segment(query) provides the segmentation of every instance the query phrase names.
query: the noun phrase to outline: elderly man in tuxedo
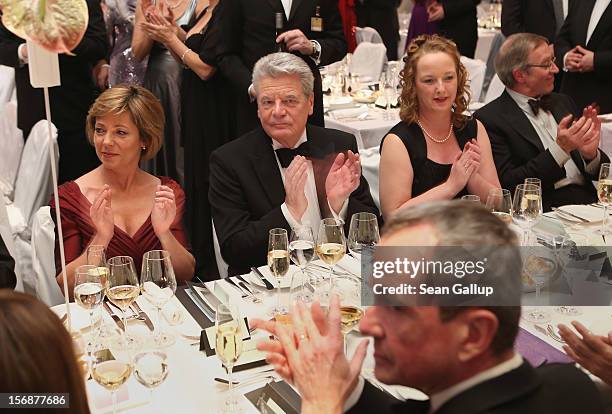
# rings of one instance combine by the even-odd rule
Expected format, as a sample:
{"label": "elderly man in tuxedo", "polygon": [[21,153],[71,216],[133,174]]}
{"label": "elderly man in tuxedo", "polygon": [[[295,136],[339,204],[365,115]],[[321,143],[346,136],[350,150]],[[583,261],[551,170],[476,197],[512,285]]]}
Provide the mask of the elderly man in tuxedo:
{"label": "elderly man in tuxedo", "polygon": [[561,88],[561,92],[569,95],[575,100],[580,108],[595,102],[599,105],[602,113],[612,113],[612,37],[612,0],[580,0],[571,3],[567,17],[555,43],[555,50],[558,61],[565,71]]}
{"label": "elderly man in tuxedo", "polygon": [[[340,413],[347,409],[349,413],[463,414],[490,413],[599,413],[604,411],[597,389],[587,375],[571,365],[552,364],[534,368],[513,350],[513,345],[519,329],[520,306],[401,306],[403,299],[386,297],[387,303],[369,307],[360,323],[361,334],[374,337],[374,374],[379,382],[417,388],[430,396],[426,401],[409,400],[402,402],[364,381],[360,374],[368,340],[361,340],[350,362],[344,354],[340,326],[340,312],[337,298],[331,302],[328,318],[316,303],[309,310],[300,302],[292,312],[292,325],[283,326],[269,321],[253,321],[252,325],[272,331],[278,339],[258,344],[258,348],[268,353],[267,359],[284,379],[294,384],[302,398],[302,413]],[[486,280],[493,276],[503,281],[508,303],[520,303],[520,262],[515,233],[483,207],[475,207],[464,201],[446,201],[404,209],[387,222],[381,242],[381,246],[449,246],[472,245],[476,239],[484,246],[496,246],[489,257],[489,264],[495,259],[496,266],[487,266],[482,276]]]}
{"label": "elderly man in tuxedo", "polygon": [[310,226],[316,234],[321,218],[334,216],[345,220],[347,226],[353,213],[365,211],[378,214],[367,184],[361,173],[356,141],[352,135],[340,131],[307,125],[307,119],[313,110],[313,76],[311,70],[301,58],[288,53],[274,53],[260,59],[253,69],[253,84],[257,95],[258,115],[262,126],[215,150],[211,156],[209,199],[222,256],[229,265],[229,274],[248,272],[249,267],[265,264],[269,229],[284,228],[290,231],[291,227],[302,225]]}
{"label": "elderly man in tuxedo", "polygon": [[601,162],[609,162],[609,158],[599,148],[601,124],[596,109],[590,106],[579,110],[571,98],[562,94],[551,93],[554,85],[554,76],[559,70],[555,63],[554,53],[546,38],[534,34],[523,33],[510,36],[501,47],[495,60],[496,71],[506,88],[500,97],[476,111],[475,115],[485,126],[490,138],[495,163],[502,186],[512,191],[528,177],[538,178],[542,181],[543,205],[545,211],[564,204],[589,203],[597,200],[596,192],[591,182],[597,179]]}

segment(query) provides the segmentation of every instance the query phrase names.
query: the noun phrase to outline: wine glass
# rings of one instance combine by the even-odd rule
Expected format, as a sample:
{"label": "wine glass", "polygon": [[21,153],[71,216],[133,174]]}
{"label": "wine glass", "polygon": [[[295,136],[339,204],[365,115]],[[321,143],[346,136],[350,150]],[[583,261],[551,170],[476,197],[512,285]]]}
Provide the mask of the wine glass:
{"label": "wine glass", "polygon": [[605,236],[610,234],[607,228],[608,226],[608,209],[612,201],[612,163],[601,163],[597,188],[598,199],[603,206],[603,214],[602,227],[597,233]]}
{"label": "wine glass", "polygon": [[364,250],[372,249],[377,245],[380,240],[380,236],[378,224],[378,220],[375,214],[367,212],[354,213],[351,219],[349,228],[348,243],[348,248],[350,253],[353,257],[361,262],[361,257]]}
{"label": "wine glass", "polygon": [[542,181],[538,178],[527,178],[524,180],[524,184],[531,184],[536,186],[540,188],[542,187],[541,182]]}
{"label": "wine glass", "polygon": [[106,290],[107,296],[112,303],[122,311],[122,316],[124,327],[124,337],[129,344],[135,345],[136,339],[128,335],[128,329],[126,311],[129,307],[136,299],[140,292],[140,288],[133,260],[130,256],[117,256],[108,260],[109,274]]}
{"label": "wine glass", "polygon": [[306,285],[307,278],[305,269],[313,258],[314,254],[314,245],[315,245],[313,233],[311,228],[307,226],[300,226],[292,229],[290,237],[289,248],[291,261],[300,268],[300,274],[296,279],[297,271],[293,276],[291,290],[292,295],[295,295],[295,299],[301,300],[305,302],[310,302],[312,298],[307,292]]}
{"label": "wine glass", "polygon": [[346,249],[346,242],[343,230],[343,221],[335,218],[326,218],[321,220],[318,234],[316,251],[319,258],[329,266],[329,275],[330,291],[333,287],[333,273],[335,264],[339,262],[344,257]]}
{"label": "wine glass", "polygon": [[[565,267],[571,260],[587,260],[588,256],[586,255],[582,255],[580,251],[583,247],[590,245],[588,238],[584,234],[568,233],[567,236],[556,236],[558,237],[555,244],[555,249],[556,255],[562,268],[561,276],[565,275]],[[565,305],[555,307],[555,311],[565,316],[570,316],[574,317],[582,314],[580,307]],[[573,281],[576,276],[575,272],[570,272],[569,276],[566,280],[570,289],[570,292],[573,296],[574,290],[574,285]]]}
{"label": "wine glass", "polygon": [[177,286],[177,284],[169,252],[162,250],[152,250],[144,254],[143,257],[140,286],[143,294],[146,298],[157,310],[157,331],[154,337],[155,343],[161,347],[166,347],[171,345],[175,342],[175,338],[173,334],[162,330],[161,326],[162,322],[161,311],[167,302],[174,296]]}
{"label": "wine glass", "polygon": [[76,269],[75,276],[75,282],[74,293],[75,301],[78,305],[89,313],[90,323],[90,336],[87,345],[87,349],[88,357],[91,359],[92,350],[96,334],[95,329],[95,324],[94,313],[102,304],[104,297],[104,284],[102,280],[102,276],[97,272],[97,266],[89,265],[81,265]]}
{"label": "wine glass", "polygon": [[118,358],[119,355],[125,357],[124,353],[119,353],[116,355],[110,352],[110,349],[103,349],[95,353],[92,375],[95,381],[103,387],[111,392],[111,396],[113,408],[113,413],[117,413],[117,403],[116,392],[128,379],[132,372],[132,365],[124,358]]}
{"label": "wine glass", "polygon": [[[104,245],[91,245],[87,247],[86,256],[87,264],[92,265],[96,267],[95,271],[100,277],[101,282],[103,286],[106,286],[109,272],[108,269]],[[110,326],[105,323],[105,319],[101,317],[101,323],[98,329],[97,335],[102,341],[110,338],[116,334],[114,326]]]}
{"label": "wine glass", "polygon": [[486,207],[495,215],[508,225],[512,222],[512,200],[511,196],[510,191],[506,189],[502,189],[494,188],[489,191],[486,202]]}
{"label": "wine glass", "polygon": [[468,195],[463,195],[461,198],[461,200],[477,203],[480,203],[480,198],[478,195],[466,194]]}
{"label": "wine glass", "polygon": [[165,352],[157,350],[149,350],[138,354],[134,358],[134,376],[138,382],[150,390],[150,403],[153,407],[153,390],[160,386],[164,382],[168,375],[168,369],[167,355]]}
{"label": "wine glass", "polygon": [[522,245],[527,245],[528,235],[536,221],[542,213],[542,209],[541,188],[533,184],[519,184],[516,188],[513,203],[513,218],[523,230],[523,238]]}
{"label": "wine glass", "polygon": [[241,331],[241,319],[236,307],[232,305],[227,305],[221,304],[216,308],[215,318],[216,338],[215,351],[226,370],[228,375],[228,395],[223,412],[228,413],[234,413],[238,403],[233,392],[233,388],[232,373],[234,365],[241,355],[243,346],[242,339],[243,335]]}
{"label": "wine glass", "polygon": [[396,92],[393,86],[393,80],[383,72],[381,75],[380,83],[383,89],[382,91],[385,101],[385,107],[384,120],[393,120],[394,118],[390,111],[392,106],[392,101],[396,96]]}
{"label": "wine glass", "polygon": [[281,305],[281,283],[283,278],[287,273],[289,269],[289,259],[287,231],[282,228],[274,228],[269,231],[268,252],[267,261],[269,269],[276,279],[277,285],[277,303],[273,310],[273,315],[278,315],[287,314],[288,310]]}
{"label": "wine glass", "polygon": [[344,341],[344,354],[348,355],[347,342],[347,335],[360,321],[364,313],[360,303],[361,284],[359,280],[350,276],[337,277],[333,293],[338,295],[340,299],[341,331]]}

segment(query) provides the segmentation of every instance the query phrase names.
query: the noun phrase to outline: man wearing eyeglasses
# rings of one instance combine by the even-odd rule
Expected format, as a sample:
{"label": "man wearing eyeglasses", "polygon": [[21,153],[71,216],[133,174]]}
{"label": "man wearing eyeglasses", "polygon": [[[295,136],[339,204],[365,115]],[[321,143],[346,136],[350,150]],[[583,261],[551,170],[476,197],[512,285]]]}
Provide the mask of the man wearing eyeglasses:
{"label": "man wearing eyeglasses", "polygon": [[313,111],[314,95],[313,91],[314,77],[309,67],[301,58],[289,53],[274,53],[261,58],[255,65],[253,71],[253,83],[257,96],[258,115],[261,126],[213,152],[210,163],[210,184],[209,199],[221,253],[229,266],[228,274],[249,273],[249,267],[264,265],[266,261],[269,229],[276,228],[290,229],[297,226],[310,226],[316,233],[321,219],[332,216],[345,221],[345,232],[352,216],[355,212],[372,212],[378,216],[378,210],[373,201],[367,183],[362,175],[356,141],[352,134],[307,124],[308,117]]}
{"label": "man wearing eyeglasses", "polygon": [[496,72],[506,88],[500,97],[476,111],[475,116],[483,123],[490,137],[494,159],[502,187],[512,191],[528,177],[541,179],[543,208],[547,211],[554,207],[567,204],[585,204],[597,201],[596,191],[591,182],[597,179],[601,162],[609,162],[609,158],[599,148],[601,124],[596,107],[588,106],[580,111],[569,96],[553,93],[555,75],[559,70],[556,64],[553,48],[543,36],[526,33],[511,35],[501,47],[495,61]]}

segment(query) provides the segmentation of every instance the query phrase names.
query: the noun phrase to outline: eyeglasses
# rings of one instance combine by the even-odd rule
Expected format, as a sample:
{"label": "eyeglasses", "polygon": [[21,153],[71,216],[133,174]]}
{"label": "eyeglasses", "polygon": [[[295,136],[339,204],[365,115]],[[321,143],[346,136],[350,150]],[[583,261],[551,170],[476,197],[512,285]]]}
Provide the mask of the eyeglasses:
{"label": "eyeglasses", "polygon": [[553,57],[549,63],[541,64],[528,64],[524,65],[525,68],[532,67],[538,67],[546,69],[549,71],[551,71],[555,65],[556,59],[556,57]]}

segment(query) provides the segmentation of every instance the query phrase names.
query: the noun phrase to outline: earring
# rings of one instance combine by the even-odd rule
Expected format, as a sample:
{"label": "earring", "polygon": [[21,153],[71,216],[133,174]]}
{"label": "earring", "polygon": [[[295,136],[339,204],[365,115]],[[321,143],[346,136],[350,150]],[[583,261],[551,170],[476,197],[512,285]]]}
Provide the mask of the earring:
{"label": "earring", "polygon": [[146,146],[142,146],[141,148],[143,151],[146,150]]}

